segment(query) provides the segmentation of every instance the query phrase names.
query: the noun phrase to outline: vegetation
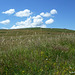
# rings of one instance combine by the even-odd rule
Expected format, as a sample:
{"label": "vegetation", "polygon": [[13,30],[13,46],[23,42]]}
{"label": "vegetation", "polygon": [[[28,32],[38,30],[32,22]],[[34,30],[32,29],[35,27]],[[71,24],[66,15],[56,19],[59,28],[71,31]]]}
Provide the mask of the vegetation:
{"label": "vegetation", "polygon": [[75,31],[64,29],[53,29],[37,28],[26,28],[28,29],[23,29],[7,30],[0,30],[0,75],[71,75],[75,73]]}

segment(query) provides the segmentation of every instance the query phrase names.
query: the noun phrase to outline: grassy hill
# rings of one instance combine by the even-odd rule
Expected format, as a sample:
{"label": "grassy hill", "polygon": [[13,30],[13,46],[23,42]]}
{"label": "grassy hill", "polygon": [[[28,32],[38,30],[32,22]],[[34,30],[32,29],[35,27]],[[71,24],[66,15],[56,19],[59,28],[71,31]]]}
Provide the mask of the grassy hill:
{"label": "grassy hill", "polygon": [[0,30],[0,75],[71,75],[73,71],[74,73],[75,71],[75,31],[66,29],[58,29],[42,28],[25,28],[27,29],[23,29],[7,30]]}

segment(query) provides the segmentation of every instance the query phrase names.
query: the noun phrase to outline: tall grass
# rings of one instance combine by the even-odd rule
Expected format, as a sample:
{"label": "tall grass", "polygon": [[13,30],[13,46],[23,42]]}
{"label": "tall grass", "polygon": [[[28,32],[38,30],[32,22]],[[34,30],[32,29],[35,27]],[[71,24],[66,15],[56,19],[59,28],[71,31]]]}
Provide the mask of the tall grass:
{"label": "tall grass", "polygon": [[47,29],[30,29],[24,30],[24,29],[22,30],[6,30],[8,31],[1,30],[0,33],[0,75],[71,75],[72,72],[75,72],[75,32],[73,31],[70,32],[68,29],[66,32],[59,30],[53,30],[53,31],[49,29],[45,30]]}

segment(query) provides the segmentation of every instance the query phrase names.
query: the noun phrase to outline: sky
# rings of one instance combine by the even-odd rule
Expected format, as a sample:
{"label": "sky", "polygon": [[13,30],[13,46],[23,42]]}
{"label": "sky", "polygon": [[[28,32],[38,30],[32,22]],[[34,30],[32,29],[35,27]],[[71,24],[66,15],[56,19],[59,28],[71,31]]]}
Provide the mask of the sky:
{"label": "sky", "polygon": [[63,28],[68,29],[75,30],[75,0],[0,0],[0,29],[11,29],[26,28],[36,27],[47,28]]}

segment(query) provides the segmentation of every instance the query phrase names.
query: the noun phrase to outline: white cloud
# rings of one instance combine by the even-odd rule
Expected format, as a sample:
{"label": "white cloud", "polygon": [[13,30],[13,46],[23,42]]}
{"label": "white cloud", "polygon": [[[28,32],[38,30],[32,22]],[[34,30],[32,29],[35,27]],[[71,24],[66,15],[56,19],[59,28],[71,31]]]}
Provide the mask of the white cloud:
{"label": "white cloud", "polygon": [[41,19],[43,18],[39,15],[35,16],[33,16],[33,19]]}
{"label": "white cloud", "polygon": [[40,15],[36,15],[38,16],[31,17],[24,21],[18,22],[10,28],[13,29],[25,28],[36,27],[46,28],[45,27],[47,26],[45,25],[44,25],[42,21],[43,21],[43,19]]}
{"label": "white cloud", "polygon": [[8,18],[7,20],[1,21],[0,20],[0,24],[4,24],[5,25],[10,23],[10,20]]}
{"label": "white cloud", "polygon": [[[36,16],[30,17],[29,16],[33,13],[29,10],[27,9],[23,10],[25,11],[20,11],[15,14],[15,16],[20,17],[28,17],[30,18],[28,18],[24,21],[16,22],[15,25],[14,25],[9,29],[15,29],[24,28],[37,27],[46,28],[46,25],[44,25],[43,21],[44,17],[53,17],[52,14],[56,14],[57,12],[55,9],[51,10],[49,14],[48,12],[44,13],[45,12],[39,13],[41,14]],[[45,20],[45,24],[49,24],[53,23],[54,21],[52,18],[50,19],[46,21]]]}
{"label": "white cloud", "polygon": [[6,14],[10,15],[14,13],[15,11],[15,9],[10,9],[4,12],[1,13]]}
{"label": "white cloud", "polygon": [[46,28],[46,25],[41,25],[43,26],[39,26],[42,28]]}
{"label": "white cloud", "polygon": [[43,18],[39,15],[33,17],[33,21],[32,25],[34,26],[38,26],[43,24]]}
{"label": "white cloud", "polygon": [[10,28],[12,29],[16,29],[23,28],[27,28],[31,27],[31,17],[27,19],[27,20],[15,23],[17,24],[15,25],[14,25]]}
{"label": "white cloud", "polygon": [[50,17],[51,15],[51,14],[47,12],[45,13],[43,12],[39,14],[44,17]]}
{"label": "white cloud", "polygon": [[20,11],[15,14],[15,16],[20,17],[27,17],[31,15],[32,13],[30,10],[26,9],[24,11]]}
{"label": "white cloud", "polygon": [[9,28],[3,27],[1,28],[3,29],[7,29]]}
{"label": "white cloud", "polygon": [[53,9],[49,12],[52,14],[57,14],[57,10]]}
{"label": "white cloud", "polygon": [[46,24],[50,24],[54,22],[54,20],[52,18],[50,19],[45,22]]}

